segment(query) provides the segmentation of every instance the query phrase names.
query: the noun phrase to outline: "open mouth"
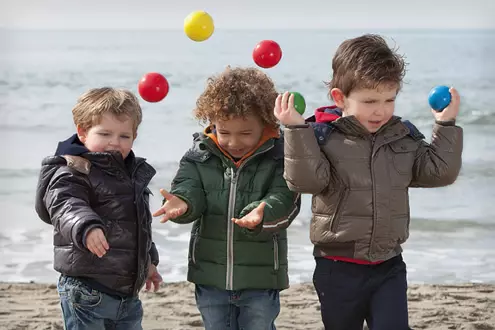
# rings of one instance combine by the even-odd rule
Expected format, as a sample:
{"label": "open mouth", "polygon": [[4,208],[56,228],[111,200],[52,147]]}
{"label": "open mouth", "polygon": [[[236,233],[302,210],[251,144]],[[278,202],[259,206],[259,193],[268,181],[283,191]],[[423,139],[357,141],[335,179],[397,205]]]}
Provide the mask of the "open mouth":
{"label": "open mouth", "polygon": [[378,126],[382,123],[381,119],[380,121],[370,121],[372,120],[368,121],[372,126]]}
{"label": "open mouth", "polygon": [[244,149],[232,149],[229,151],[231,155],[236,156],[243,156],[244,154]]}

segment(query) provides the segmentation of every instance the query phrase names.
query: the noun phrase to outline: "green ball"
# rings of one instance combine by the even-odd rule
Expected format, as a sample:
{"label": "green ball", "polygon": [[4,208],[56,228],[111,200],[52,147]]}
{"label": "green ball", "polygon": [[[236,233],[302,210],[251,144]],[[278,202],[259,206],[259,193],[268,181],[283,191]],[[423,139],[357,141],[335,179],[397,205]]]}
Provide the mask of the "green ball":
{"label": "green ball", "polygon": [[296,92],[291,92],[292,95],[294,95],[294,106],[297,112],[301,114],[302,115],[304,114],[306,107],[306,103],[304,98],[300,93]]}

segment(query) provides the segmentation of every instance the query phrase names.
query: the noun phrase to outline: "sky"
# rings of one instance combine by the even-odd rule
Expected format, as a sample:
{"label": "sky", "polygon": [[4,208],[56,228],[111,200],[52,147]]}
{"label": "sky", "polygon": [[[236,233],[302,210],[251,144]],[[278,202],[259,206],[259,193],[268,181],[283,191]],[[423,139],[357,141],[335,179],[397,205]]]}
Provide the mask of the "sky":
{"label": "sky", "polygon": [[0,28],[15,29],[182,29],[184,19],[191,11],[204,10],[211,14],[215,22],[215,29],[285,29],[289,28],[330,29],[357,29],[368,28],[393,29],[495,29],[495,1],[490,0],[326,0],[97,0],[0,0]]}

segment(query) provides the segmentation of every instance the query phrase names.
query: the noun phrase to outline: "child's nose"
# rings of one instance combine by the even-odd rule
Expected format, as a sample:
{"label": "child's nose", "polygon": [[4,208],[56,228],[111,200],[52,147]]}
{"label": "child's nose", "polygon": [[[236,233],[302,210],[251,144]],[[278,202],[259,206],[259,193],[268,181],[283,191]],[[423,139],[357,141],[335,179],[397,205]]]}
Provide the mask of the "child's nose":
{"label": "child's nose", "polygon": [[376,116],[382,116],[384,114],[385,110],[384,111],[384,106],[382,105],[383,106],[379,106],[375,108],[373,114]]}
{"label": "child's nose", "polygon": [[110,141],[110,145],[113,146],[118,146],[119,144],[119,139],[117,138],[112,138]]}

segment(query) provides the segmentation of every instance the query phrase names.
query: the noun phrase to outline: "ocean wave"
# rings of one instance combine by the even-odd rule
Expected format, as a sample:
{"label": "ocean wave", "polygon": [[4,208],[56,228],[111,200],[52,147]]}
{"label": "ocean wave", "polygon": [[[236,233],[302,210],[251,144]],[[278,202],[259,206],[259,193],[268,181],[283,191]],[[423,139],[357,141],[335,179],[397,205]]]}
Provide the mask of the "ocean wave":
{"label": "ocean wave", "polygon": [[35,176],[37,177],[39,173],[39,168],[33,169],[26,168],[14,169],[1,169],[0,167],[0,178],[26,178]]}
{"label": "ocean wave", "polygon": [[469,220],[457,219],[459,220],[436,220],[421,218],[412,218],[410,224],[411,230],[425,231],[432,232],[456,232],[464,230],[495,231],[495,222],[489,222],[489,219]]}
{"label": "ocean wave", "polygon": [[21,125],[16,125],[18,124],[10,125],[0,124],[0,131],[4,131],[27,132],[25,131],[31,132],[35,131],[38,133],[47,132],[66,131],[67,129],[67,125],[61,126],[50,125],[42,124],[34,124],[24,123]]}

